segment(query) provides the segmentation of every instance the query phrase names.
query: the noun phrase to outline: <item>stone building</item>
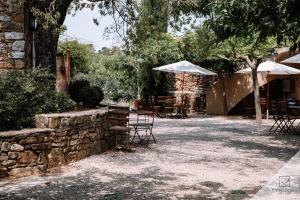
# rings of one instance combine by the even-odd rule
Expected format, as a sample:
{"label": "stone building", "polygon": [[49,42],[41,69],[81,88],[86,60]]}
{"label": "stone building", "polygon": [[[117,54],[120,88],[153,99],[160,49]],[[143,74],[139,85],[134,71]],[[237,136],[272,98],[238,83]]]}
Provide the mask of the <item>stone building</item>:
{"label": "stone building", "polygon": [[0,70],[5,69],[25,69],[25,43],[24,13],[22,7],[18,4],[17,0],[0,0]]}
{"label": "stone building", "polygon": [[[201,112],[205,110],[206,106],[206,91],[207,89],[211,84],[215,77],[189,74],[185,74],[184,77],[183,94],[186,95],[189,107],[189,111],[192,112]],[[182,87],[182,83],[183,75],[181,74],[177,74],[175,75],[170,73],[167,75],[168,81],[168,87],[170,95],[175,96],[176,96],[176,100],[179,105],[181,103]]]}

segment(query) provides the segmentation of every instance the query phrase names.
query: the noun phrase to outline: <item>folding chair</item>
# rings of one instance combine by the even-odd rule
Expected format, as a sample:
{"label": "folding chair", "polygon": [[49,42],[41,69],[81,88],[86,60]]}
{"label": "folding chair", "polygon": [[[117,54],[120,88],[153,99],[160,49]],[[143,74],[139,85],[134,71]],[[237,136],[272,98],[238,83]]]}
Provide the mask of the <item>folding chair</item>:
{"label": "folding chair", "polygon": [[[293,126],[297,118],[297,117],[290,115],[289,114],[288,109],[288,105],[286,100],[279,100],[275,103],[274,101],[271,101],[271,107],[273,114],[273,118],[275,121],[273,125],[270,129],[270,132],[278,133],[291,133],[294,131],[294,127]],[[274,108],[276,105],[276,110],[274,113]]]}
{"label": "folding chair", "polygon": [[282,123],[279,116],[278,112],[277,108],[278,109],[277,101],[273,100],[271,100],[270,105],[270,113],[274,122],[270,129],[269,128],[269,132],[273,132],[276,133],[278,129],[281,129]]}
{"label": "folding chair", "polygon": [[143,140],[140,134],[140,131],[144,131],[145,133],[145,134],[147,145],[151,140],[155,142],[156,144],[156,140],[152,132],[154,123],[154,115],[155,115],[154,111],[154,107],[150,107],[152,108],[139,108],[137,111],[137,120],[135,123],[131,123],[130,126],[132,126],[134,129],[134,135],[131,141],[131,143],[134,141],[135,137],[138,137],[141,143]]}
{"label": "folding chair", "polygon": [[126,106],[108,105],[108,109],[107,116],[108,121],[107,122],[108,128],[107,128],[109,133],[114,135],[115,137],[115,144],[117,148],[118,146],[118,136],[121,136],[126,137],[126,145],[128,150],[129,148],[130,132],[131,128],[129,126],[129,112],[130,114],[129,105],[128,107]]}

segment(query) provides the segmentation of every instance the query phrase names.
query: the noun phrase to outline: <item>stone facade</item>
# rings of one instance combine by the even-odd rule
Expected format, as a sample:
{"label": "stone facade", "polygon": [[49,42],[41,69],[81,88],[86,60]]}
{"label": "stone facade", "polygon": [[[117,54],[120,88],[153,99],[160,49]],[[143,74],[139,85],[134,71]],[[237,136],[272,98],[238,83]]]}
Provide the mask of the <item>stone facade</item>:
{"label": "stone facade", "polygon": [[25,49],[24,28],[24,17],[23,10],[19,4],[17,0],[0,0],[0,69],[23,69],[25,66],[24,60],[25,54]]}
{"label": "stone facade", "polygon": [[40,115],[36,116],[36,129],[31,129],[18,131],[2,132],[0,134],[0,178],[9,177],[7,176],[16,177],[27,176],[33,174],[38,174],[46,172],[51,168],[60,166],[85,158],[89,156],[102,153],[113,146],[115,140],[113,135],[109,135],[107,131],[107,121],[106,112],[103,110],[91,110],[89,111],[76,112],[57,114]]}
{"label": "stone facade", "polygon": [[[213,81],[214,77],[208,76],[202,76],[190,74],[185,74],[184,76],[184,80],[183,93],[187,95],[189,100],[190,110],[191,112],[196,111],[197,111],[197,104],[196,99],[201,97],[201,95],[206,93],[207,88],[209,87],[211,82]],[[170,73],[169,75],[168,73],[169,93],[172,95],[176,96],[176,100],[179,105],[181,103],[182,85],[183,75],[181,74],[177,74],[175,75]]]}

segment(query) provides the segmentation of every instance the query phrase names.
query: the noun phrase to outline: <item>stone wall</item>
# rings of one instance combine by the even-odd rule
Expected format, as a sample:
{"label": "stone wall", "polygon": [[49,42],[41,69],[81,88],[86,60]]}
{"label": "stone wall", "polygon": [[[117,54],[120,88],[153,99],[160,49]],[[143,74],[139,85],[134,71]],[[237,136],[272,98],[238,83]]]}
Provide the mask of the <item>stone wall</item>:
{"label": "stone wall", "polygon": [[36,116],[36,129],[31,129],[18,131],[2,132],[0,134],[0,178],[11,176],[14,177],[18,177],[47,172],[48,169],[70,163],[87,157],[96,154],[100,154],[113,146],[115,141],[113,136],[108,134],[106,126],[107,126],[107,119],[105,110],[92,110],[88,111],[76,112],[69,113],[40,115]]}
{"label": "stone wall", "polygon": [[[196,110],[197,102],[196,103],[196,98],[200,96],[201,94],[206,93],[206,91],[214,77],[208,76],[202,76],[190,74],[185,74],[184,76],[184,80],[183,93],[187,95],[189,99],[190,111],[192,112]],[[177,74],[175,75],[170,73],[167,77],[168,77],[169,89],[169,93],[177,97],[176,98],[177,103],[181,103],[182,85],[183,74]]]}
{"label": "stone wall", "polygon": [[24,18],[23,9],[19,5],[16,0],[0,0],[0,69],[21,69],[25,67],[24,60],[25,54],[24,26]]}

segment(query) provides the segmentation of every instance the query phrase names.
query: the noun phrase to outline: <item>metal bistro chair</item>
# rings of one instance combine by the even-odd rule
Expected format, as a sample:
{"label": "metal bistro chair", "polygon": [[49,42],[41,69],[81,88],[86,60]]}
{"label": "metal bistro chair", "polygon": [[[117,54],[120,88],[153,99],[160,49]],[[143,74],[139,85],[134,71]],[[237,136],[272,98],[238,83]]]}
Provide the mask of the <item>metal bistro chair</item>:
{"label": "metal bistro chair", "polygon": [[144,131],[145,133],[147,145],[151,140],[155,142],[156,144],[156,140],[152,132],[154,123],[154,115],[155,115],[154,111],[154,107],[149,107],[151,108],[139,108],[137,111],[137,115],[136,122],[130,124],[134,129],[134,135],[131,141],[131,143],[133,142],[136,136],[139,138],[140,142],[143,142],[143,140],[140,134],[140,131]]}
{"label": "metal bistro chair", "polygon": [[297,118],[290,115],[289,116],[288,109],[288,105],[286,100],[280,100],[276,101],[272,100],[271,103],[271,111],[274,121],[274,123],[270,129],[269,132],[280,133],[289,133],[293,132],[293,125]]}
{"label": "metal bistro chair", "polygon": [[107,115],[108,121],[107,123],[108,127],[108,131],[109,133],[114,135],[115,137],[115,144],[117,148],[118,146],[118,136],[121,136],[126,137],[126,143],[127,149],[129,149],[130,133],[131,128],[129,126],[129,115],[130,111],[128,106],[122,106],[112,105],[108,105],[108,111]]}

